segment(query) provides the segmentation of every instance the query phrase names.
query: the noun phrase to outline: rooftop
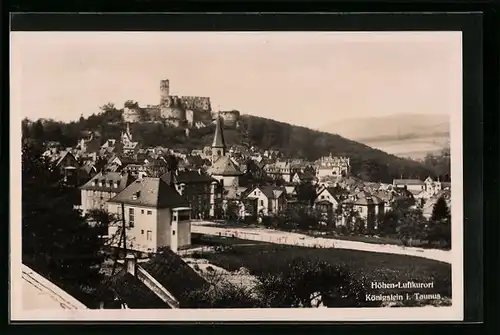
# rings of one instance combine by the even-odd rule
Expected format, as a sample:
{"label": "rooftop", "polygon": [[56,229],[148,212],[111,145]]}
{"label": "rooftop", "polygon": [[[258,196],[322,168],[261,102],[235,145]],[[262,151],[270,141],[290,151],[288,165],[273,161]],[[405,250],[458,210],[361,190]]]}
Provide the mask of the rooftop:
{"label": "rooftop", "polygon": [[213,163],[209,170],[209,173],[213,175],[224,176],[238,176],[243,175],[243,174],[240,169],[230,158],[226,156],[222,156]]}
{"label": "rooftop", "polygon": [[190,303],[186,297],[186,293],[195,290],[206,288],[208,283],[201,277],[187,264],[182,259],[182,258],[170,250],[166,250],[154,256],[146,262],[141,264],[142,268],[150,274],[178,300],[181,308],[185,307],[189,307]]}
{"label": "rooftop", "polygon": [[[92,190],[118,193],[125,189],[129,185],[134,181],[133,177],[126,173],[114,172],[101,172],[96,175],[86,183],[79,189],[86,190]],[[115,182],[118,185],[115,189]],[[103,184],[100,186],[100,182]],[[95,180],[95,185],[93,184]]]}
{"label": "rooftop", "polygon": [[146,177],[137,180],[110,200],[108,202],[117,203],[123,203],[127,204],[161,209],[165,208],[182,207],[188,206],[187,202],[175,189],[160,178],[154,178]]}
{"label": "rooftop", "polygon": [[116,295],[118,299],[125,303],[129,308],[138,309],[160,309],[170,308],[169,305],[162,300],[138,278],[129,273],[123,268],[119,272],[107,280],[105,283]]}

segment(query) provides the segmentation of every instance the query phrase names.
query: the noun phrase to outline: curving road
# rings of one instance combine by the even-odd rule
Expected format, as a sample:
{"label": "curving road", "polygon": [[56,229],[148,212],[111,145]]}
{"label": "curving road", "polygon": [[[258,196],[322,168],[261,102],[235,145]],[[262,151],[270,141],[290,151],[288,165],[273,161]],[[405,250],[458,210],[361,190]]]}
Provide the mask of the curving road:
{"label": "curving road", "polygon": [[279,231],[271,229],[251,228],[226,228],[221,225],[218,227],[214,227],[217,223],[206,221],[193,221],[191,228],[192,233],[219,236],[232,236],[243,239],[269,242],[279,244],[295,245],[307,247],[316,247],[346,249],[373,252],[395,254],[420,257],[434,260],[451,264],[451,251],[447,251],[434,249],[427,249],[404,247],[395,245],[381,244],[373,244],[369,243],[308,236],[303,234]]}

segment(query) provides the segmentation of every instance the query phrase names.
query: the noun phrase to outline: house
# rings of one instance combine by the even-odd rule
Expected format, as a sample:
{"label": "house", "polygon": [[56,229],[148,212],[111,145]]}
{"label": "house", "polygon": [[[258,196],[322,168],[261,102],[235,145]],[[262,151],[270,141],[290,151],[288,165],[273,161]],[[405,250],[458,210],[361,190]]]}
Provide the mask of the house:
{"label": "house", "polygon": [[316,208],[321,210],[323,212],[329,213],[333,213],[338,207],[341,201],[345,199],[343,194],[339,188],[331,187],[328,187],[320,189],[314,202]]}
{"label": "house", "polygon": [[336,157],[331,154],[321,158],[314,163],[314,167],[316,172],[316,176],[320,181],[322,177],[328,176],[343,177],[350,175],[351,166],[349,157]]}
{"label": "house", "polygon": [[413,194],[417,194],[421,191],[424,190],[425,184],[424,182],[418,179],[394,179],[393,182],[393,186],[396,188],[401,189],[405,189],[409,191]]}
{"label": "house", "polygon": [[101,142],[100,134],[97,132],[85,131],[84,133],[83,131],[83,136],[79,141],[78,145],[76,147],[77,151],[78,151],[83,154],[84,153],[98,153],[100,152]]}
{"label": "house", "polygon": [[22,308],[25,310],[33,310],[37,309],[42,310],[77,310],[88,309],[85,305],[46,278],[29,267],[21,263],[21,271]]}
{"label": "house", "polygon": [[303,171],[297,171],[293,173],[291,180],[291,182],[296,184],[305,183],[311,183],[315,184],[317,180],[317,179],[313,173],[311,173],[307,170]]}
{"label": "house", "polygon": [[378,197],[367,192],[360,192],[354,196],[354,200],[351,200],[352,210],[359,215],[359,217],[365,220],[367,229],[372,230],[376,229],[376,224],[377,216],[384,213],[384,201]]}
{"label": "house", "polygon": [[264,170],[268,176],[269,176],[274,179],[283,180],[286,182],[291,182],[293,174],[293,172],[289,161],[288,160],[286,161],[277,161],[271,164],[267,164],[264,168]]}
{"label": "house", "polygon": [[59,170],[60,170],[63,176],[63,181],[70,185],[77,185],[78,181],[78,170],[80,165],[74,154],[69,151],[63,151],[56,159],[54,163],[54,167]]}
{"label": "house", "polygon": [[82,182],[85,183],[96,175],[98,171],[94,163],[89,161],[88,161],[78,169],[78,178],[81,184]]}
{"label": "house", "polygon": [[[160,178],[151,178],[147,177],[138,179],[129,185],[114,197],[108,200],[108,212],[117,214],[123,221],[127,228],[125,232],[128,249],[146,252],[156,252],[161,248],[168,247],[175,252],[181,247],[191,245],[191,210],[188,206],[187,200],[178,193],[173,186],[168,184]],[[110,227],[109,234],[114,237],[117,232],[117,227]]]}
{"label": "house", "polygon": [[82,211],[84,215],[94,209],[106,209],[107,207],[106,202],[110,199],[114,197],[132,183],[135,179],[130,174],[122,172],[108,172],[104,171],[99,173],[96,175],[82,186],[80,187],[81,193],[81,201]]}
{"label": "house", "polygon": [[103,283],[112,294],[108,294],[102,303],[103,308],[117,308],[140,309],[169,309],[199,307],[188,298],[191,291],[208,289],[208,283],[176,254],[169,250],[163,250],[154,255],[144,262],[140,262],[132,253],[128,254],[119,271]]}
{"label": "house", "polygon": [[283,211],[286,207],[286,191],[284,187],[272,186],[257,186],[250,191],[247,196],[247,199],[251,199],[256,203],[257,213],[266,216],[273,214],[277,214]]}
{"label": "house", "polygon": [[222,189],[217,180],[202,172],[201,169],[195,171],[178,169],[175,171],[169,171],[162,175],[160,178],[168,184],[173,185],[179,194],[183,196],[187,201],[191,211],[192,218],[203,219],[216,216],[217,209],[219,208],[222,201]]}
{"label": "house", "polygon": [[121,137],[121,143],[123,147],[123,153],[128,154],[136,154],[140,149],[141,148],[139,142],[135,142],[133,141],[131,132],[129,127],[129,123],[127,123],[127,127],[125,132],[122,132]]}
{"label": "house", "polygon": [[107,154],[111,154],[113,153],[118,154],[122,153],[123,148],[122,144],[115,139],[109,139],[101,146],[100,151],[100,155],[102,156]]}

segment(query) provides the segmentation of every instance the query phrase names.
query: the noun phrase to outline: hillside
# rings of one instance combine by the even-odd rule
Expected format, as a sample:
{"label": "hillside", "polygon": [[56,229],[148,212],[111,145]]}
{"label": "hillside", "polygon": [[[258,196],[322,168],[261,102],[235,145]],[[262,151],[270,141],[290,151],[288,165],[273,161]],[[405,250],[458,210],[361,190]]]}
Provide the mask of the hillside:
{"label": "hillside", "polygon": [[349,119],[343,120],[330,124],[322,129],[327,132],[334,133],[395,155],[403,157],[410,157],[420,159],[424,157],[428,153],[433,153],[438,152],[448,145],[449,139],[449,119],[448,115],[438,115],[432,116],[417,114],[412,114],[408,115],[395,115],[376,117]]}
{"label": "hillside", "polygon": [[[433,171],[422,164],[411,160],[402,159],[365,145],[342,137],[338,135],[321,132],[268,119],[247,115],[241,115],[242,126],[237,129],[225,129],[225,137],[228,145],[237,144],[252,145],[262,149],[279,149],[286,157],[300,157],[311,161],[328,154],[339,155],[351,157],[352,172],[361,178],[367,180],[391,182],[393,178],[424,178],[430,175],[434,176]],[[109,138],[119,138],[120,134],[124,127],[120,120],[120,114],[114,111],[109,111],[88,117],[87,119],[81,117],[79,121],[67,124],[50,121],[44,121],[42,135],[44,140],[61,142],[64,146],[75,146],[83,130],[97,130],[101,133],[103,142]],[[166,126],[160,123],[131,124],[131,129],[134,139],[141,142],[145,146],[163,146],[173,148],[200,149],[211,144],[213,137],[214,125],[199,129],[192,129],[188,138],[184,130]],[[40,130],[36,130],[38,124],[34,122],[31,126],[23,125],[24,136],[40,137]]]}

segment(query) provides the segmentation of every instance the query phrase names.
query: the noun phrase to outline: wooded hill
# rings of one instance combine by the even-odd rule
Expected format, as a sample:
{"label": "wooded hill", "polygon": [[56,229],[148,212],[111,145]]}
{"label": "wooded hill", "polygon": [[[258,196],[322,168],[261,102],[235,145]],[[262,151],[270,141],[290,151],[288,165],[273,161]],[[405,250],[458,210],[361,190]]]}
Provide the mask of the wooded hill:
{"label": "wooded hill", "polygon": [[[397,157],[334,134],[312,130],[307,128],[288,124],[269,119],[247,115],[241,115],[241,127],[234,129],[225,129],[225,138],[228,145],[238,144],[243,145],[250,145],[263,149],[279,149],[285,157],[302,158],[312,161],[331,153],[338,156],[346,156],[351,158],[352,173],[362,179],[378,182],[392,182],[392,178],[426,178],[427,176],[438,177],[436,169],[415,161]],[[48,141],[58,141],[64,146],[74,146],[81,137],[83,131],[88,130],[100,131],[102,143],[111,138],[119,138],[122,131],[125,127],[122,120],[121,110],[109,107],[102,112],[68,123],[57,122],[52,120],[41,120],[31,123],[27,120],[23,120],[23,136]],[[211,144],[213,139],[214,125],[199,129],[190,129],[189,136],[183,129],[171,127],[160,123],[139,123],[130,125],[134,141],[139,141],[144,147],[159,146],[171,148],[200,149]],[[450,177],[440,173],[441,180],[446,180]]]}

